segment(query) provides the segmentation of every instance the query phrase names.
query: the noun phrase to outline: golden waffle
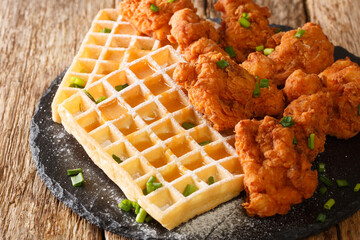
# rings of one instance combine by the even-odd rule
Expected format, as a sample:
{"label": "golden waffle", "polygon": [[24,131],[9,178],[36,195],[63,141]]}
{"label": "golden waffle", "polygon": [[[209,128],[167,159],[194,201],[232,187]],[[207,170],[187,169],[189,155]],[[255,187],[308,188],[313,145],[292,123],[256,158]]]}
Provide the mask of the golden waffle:
{"label": "golden waffle", "polygon": [[[70,87],[72,77],[78,77],[84,81],[86,87],[97,81],[104,76],[118,69],[122,66],[145,55],[152,50],[160,48],[160,42],[152,38],[140,36],[136,36],[136,32],[128,22],[124,22],[116,9],[104,9],[98,13],[77,54],[62,81],[56,94],[52,104],[53,121],[60,122],[61,120],[58,114],[58,105],[72,95],[80,91],[82,89]],[[101,32],[105,30],[110,32]]]}
{"label": "golden waffle", "polygon": [[[86,90],[96,99],[106,96],[106,100],[98,104],[94,102],[82,91],[75,94],[63,102],[59,107],[59,112],[65,129],[74,136],[85,149],[90,157],[122,190],[128,198],[139,203],[148,213],[165,227],[171,229],[195,216],[211,209],[218,205],[235,197],[243,190],[243,175],[238,157],[234,149],[230,144],[234,141],[233,137],[224,137],[211,127],[189,102],[188,98],[172,79],[172,75],[177,63],[185,60],[170,46],[165,46],[131,63],[125,68],[116,71],[91,84],[86,86]],[[163,186],[147,195],[143,193],[146,183],[151,176],[155,176]],[[186,197],[182,194],[187,184],[195,185],[199,190]],[[192,122],[197,126],[188,130],[182,127],[183,122]],[[130,85],[122,90],[118,91],[113,87],[126,84]],[[119,164],[112,158],[113,153],[124,161]],[[209,186],[207,181],[210,176],[215,177],[215,183]],[[203,147],[198,144],[206,141],[212,141]]]}

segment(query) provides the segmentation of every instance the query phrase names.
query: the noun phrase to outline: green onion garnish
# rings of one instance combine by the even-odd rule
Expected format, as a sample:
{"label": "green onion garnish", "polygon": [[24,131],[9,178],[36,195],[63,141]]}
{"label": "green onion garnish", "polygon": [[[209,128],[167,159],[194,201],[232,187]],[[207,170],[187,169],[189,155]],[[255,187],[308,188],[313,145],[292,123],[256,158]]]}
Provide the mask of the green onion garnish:
{"label": "green onion garnish", "polygon": [[229,66],[229,64],[226,60],[222,59],[222,60],[216,62],[217,65],[222,69],[227,68],[225,67]]}
{"label": "green onion garnish", "polygon": [[111,29],[106,28],[102,28],[104,29],[100,30],[101,33],[111,33]]}
{"label": "green onion garnish", "polygon": [[332,181],[326,177],[325,176],[321,176],[320,175],[319,180],[325,184],[325,185],[329,187],[332,186]]}
{"label": "green onion garnish", "polygon": [[129,86],[126,82],[125,84],[121,85],[119,85],[115,86],[116,91],[120,91],[124,89]]}
{"label": "green onion garnish", "polygon": [[328,189],[324,186],[322,186],[319,190],[319,191],[321,194],[325,194],[327,190]]}
{"label": "green onion garnish", "polygon": [[208,179],[208,185],[211,185],[215,183],[215,180],[213,176],[210,176]]}
{"label": "green onion garnish", "polygon": [[96,104],[98,104],[107,99],[107,97],[105,96],[103,96],[99,98],[96,102]]}
{"label": "green onion garnish", "polygon": [[231,58],[235,57],[236,55],[236,54],[232,46],[228,46],[225,48],[225,52],[227,52]]}
{"label": "green onion garnish", "polygon": [[136,202],[132,201],[131,204],[132,202],[132,206],[134,209],[135,214],[138,214],[140,210],[140,205]]}
{"label": "green onion garnish", "polygon": [[156,181],[156,177],[152,176],[151,176],[147,182],[148,183],[154,183]]}
{"label": "green onion garnish", "polygon": [[160,10],[159,9],[156,5],[152,4],[151,3],[150,10],[156,13]]}
{"label": "green onion garnish", "polygon": [[248,13],[244,12],[242,15],[242,17],[246,18],[248,21],[250,17],[249,17]]}
{"label": "green onion garnish", "polygon": [[86,90],[84,90],[84,93],[94,102],[96,102],[92,95]]}
{"label": "green onion garnish", "polygon": [[318,172],[320,173],[324,173],[325,171],[325,164],[323,163],[319,163],[318,166]]}
{"label": "green onion garnish", "polygon": [[83,173],[81,172],[76,175],[71,177],[72,185],[76,187],[82,186],[84,182],[84,180]]}
{"label": "green onion garnish", "polygon": [[129,199],[124,199],[120,204],[119,202],[118,207],[122,209],[123,211],[127,211],[127,212],[131,210],[132,208],[132,201],[128,200]]}
{"label": "green onion garnish", "polygon": [[67,170],[67,174],[68,176],[72,176],[82,172],[82,169],[81,168],[77,168],[75,169],[71,169]]}
{"label": "green onion garnish", "polygon": [[120,158],[121,157],[119,157],[114,154],[112,154],[112,158],[118,163],[119,163],[119,164],[123,162]]}
{"label": "green onion garnish", "polygon": [[347,187],[348,185],[348,184],[347,180],[339,179],[337,179],[336,182],[338,187]]}
{"label": "green onion garnish", "polygon": [[241,25],[242,26],[245,28],[249,28],[251,24],[248,20],[249,19],[244,18],[246,17],[241,17],[239,20],[239,22]]}
{"label": "green onion garnish", "polygon": [[313,149],[314,149],[315,145],[315,134],[314,133],[310,134],[310,135],[308,139],[308,148]]}
{"label": "green onion garnish", "polygon": [[354,192],[358,192],[360,189],[360,183],[359,184],[358,182],[354,188]]}
{"label": "green onion garnish", "polygon": [[188,184],[187,185],[183,193],[184,196],[186,197],[190,195],[196,191],[197,190],[198,190],[196,186]]}
{"label": "green onion garnish", "polygon": [[176,0],[168,0],[168,4],[169,2],[170,4],[174,2]]}
{"label": "green onion garnish", "polygon": [[257,51],[263,51],[264,49],[264,45],[259,45],[261,46],[258,46],[254,49]]}
{"label": "green onion garnish", "polygon": [[260,88],[268,88],[269,86],[269,79],[261,79],[260,82]]}
{"label": "green onion garnish", "polygon": [[255,84],[255,88],[253,92],[253,97],[257,98],[258,97],[261,95],[260,89],[257,81]]}
{"label": "green onion garnish", "polygon": [[295,124],[292,120],[292,116],[285,116],[285,118],[284,116],[280,122],[280,124],[284,127],[291,127],[295,125]]}
{"label": "green onion garnish", "polygon": [[274,52],[275,49],[273,48],[265,48],[264,50],[264,54],[267,56],[271,54],[273,52]]}
{"label": "green onion garnish", "polygon": [[136,222],[142,223],[144,222],[147,215],[147,212],[142,208],[140,208],[139,212],[136,217]]}
{"label": "green onion garnish", "polygon": [[163,186],[161,185],[163,184],[154,182],[156,181],[156,177],[152,176],[151,176],[147,182],[146,184],[146,188],[144,192],[145,195],[149,194],[159,188]]}
{"label": "green onion garnish", "polygon": [[332,198],[331,198],[324,204],[324,208],[328,210],[330,210],[335,203],[335,200]]}
{"label": "green onion garnish", "polygon": [[183,128],[187,130],[188,130],[195,127],[196,125],[190,122],[184,122],[182,125]]}
{"label": "green onion garnish", "polygon": [[206,141],[200,142],[199,144],[200,146],[204,146],[212,142],[209,140]]}
{"label": "green onion garnish", "polygon": [[296,38],[300,38],[307,32],[305,30],[301,29],[300,28],[294,36]]}
{"label": "green onion garnish", "polygon": [[316,220],[319,222],[323,222],[322,223],[325,221],[326,217],[326,215],[321,213],[317,216]]}
{"label": "green onion garnish", "polygon": [[277,28],[275,31],[275,33],[278,33],[282,31],[281,28]]}
{"label": "green onion garnish", "polygon": [[83,79],[73,76],[70,81],[71,81],[71,83],[69,87],[80,88],[84,88],[85,86],[85,81]]}
{"label": "green onion garnish", "polygon": [[298,144],[298,142],[296,138],[295,139],[295,135],[293,139],[293,144],[296,145]]}

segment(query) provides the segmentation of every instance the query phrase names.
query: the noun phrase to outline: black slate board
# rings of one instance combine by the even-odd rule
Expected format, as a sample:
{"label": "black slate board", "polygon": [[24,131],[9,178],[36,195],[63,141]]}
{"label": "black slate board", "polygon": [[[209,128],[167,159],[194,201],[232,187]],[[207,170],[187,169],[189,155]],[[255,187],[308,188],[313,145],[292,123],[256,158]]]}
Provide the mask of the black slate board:
{"label": "black slate board", "polygon": [[[322,195],[316,191],[313,197],[298,205],[294,206],[287,215],[261,219],[248,217],[241,206],[245,199],[244,192],[238,197],[217,207],[212,210],[194,218],[171,231],[167,230],[155,221],[147,224],[139,224],[135,222],[135,214],[121,211],[116,205],[125,197],[121,190],[90,160],[86,153],[73,137],[65,131],[62,125],[53,122],[51,118],[51,103],[59,84],[64,76],[65,70],[52,83],[40,100],[33,117],[30,129],[30,144],[33,158],[40,176],[51,192],[61,201],[79,215],[95,225],[104,229],[128,238],[137,239],[298,239],[319,233],[353,214],[360,209],[360,192],[353,192],[354,185],[360,181],[360,163],[357,150],[360,149],[360,134],[352,139],[346,141],[328,137],[325,148],[325,152],[318,156],[314,164],[316,167],[318,162],[324,162],[326,166],[326,176],[335,179],[347,179],[351,187],[339,189],[335,185],[331,187],[326,194]],[[66,173],[66,169],[83,168],[86,181],[84,186],[80,188],[73,187],[69,178]],[[360,64],[360,59],[341,47],[335,47],[335,59],[343,58],[349,56],[351,60]],[[331,196],[336,202],[335,206],[329,211],[323,209],[323,205]],[[324,212],[327,216],[325,223],[317,223],[315,220],[319,212]],[[290,28],[282,27],[285,31]]]}

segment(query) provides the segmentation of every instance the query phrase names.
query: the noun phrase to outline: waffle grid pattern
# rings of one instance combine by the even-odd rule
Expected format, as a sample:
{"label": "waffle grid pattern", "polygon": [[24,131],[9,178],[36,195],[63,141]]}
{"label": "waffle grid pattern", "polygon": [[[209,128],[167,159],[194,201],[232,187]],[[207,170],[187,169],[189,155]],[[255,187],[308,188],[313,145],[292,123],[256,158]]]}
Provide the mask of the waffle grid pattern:
{"label": "waffle grid pattern", "polygon": [[[83,79],[88,86],[110,73],[135,60],[160,47],[160,42],[152,38],[142,36],[138,36],[136,31],[128,22],[124,22],[116,9],[104,9],[99,12],[95,18],[90,29],[85,38],[76,57],[74,59],[69,69],[65,75],[60,85],[52,104],[53,119],[57,122],[61,121],[57,109],[59,104],[72,95],[80,91],[81,89],[69,87],[73,76]],[[112,31],[109,33],[100,32],[105,28]]]}
{"label": "waffle grid pattern", "polygon": [[[189,102],[187,97],[181,89],[172,79],[172,75],[177,63],[183,61],[182,57],[170,46],[166,46],[150,53],[144,57],[134,61],[125,68],[115,71],[96,82],[86,86],[86,90],[96,99],[106,95],[106,100],[98,104],[94,103],[83,91],[79,92],[63,102],[59,107],[59,112],[66,130],[75,136],[95,163],[118,185],[129,199],[138,201],[143,208],[166,228],[171,229],[193,217],[237,196],[243,188],[243,174],[235,150],[231,145],[234,136],[224,137],[211,127]],[[158,182],[162,183],[162,187],[147,195],[143,195],[147,180],[152,176],[156,176]],[[199,190],[186,197],[182,195],[187,184],[195,185]],[[182,127],[183,122],[192,122],[197,126],[188,130]],[[118,92],[114,87],[126,83],[130,86]],[[119,164],[112,158],[113,153],[124,161]],[[216,179],[214,184],[208,185],[207,181],[211,175]],[[199,142],[212,141],[208,145],[200,146]]]}

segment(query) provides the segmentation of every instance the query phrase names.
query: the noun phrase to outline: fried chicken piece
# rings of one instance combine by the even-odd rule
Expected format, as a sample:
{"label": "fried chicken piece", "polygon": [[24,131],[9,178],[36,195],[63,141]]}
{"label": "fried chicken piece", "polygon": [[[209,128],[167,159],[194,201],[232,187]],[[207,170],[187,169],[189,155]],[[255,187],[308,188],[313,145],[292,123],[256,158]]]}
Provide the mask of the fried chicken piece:
{"label": "fried chicken piece", "polygon": [[[219,0],[214,6],[216,10],[222,12],[222,25],[221,29],[223,33],[226,46],[231,46],[234,48],[236,55],[236,61],[243,62],[249,53],[254,51],[256,46],[264,45],[269,37],[274,34],[274,30],[269,25],[268,19],[271,15],[269,9],[266,7],[261,7],[253,2],[253,0]],[[247,13],[249,17],[248,21],[252,24],[247,28],[243,27],[238,21],[242,17],[243,13]]]}
{"label": "fried chicken piece", "polygon": [[310,162],[305,154],[298,150],[298,146],[293,144],[293,140],[295,135],[295,127],[289,128],[285,128],[274,118],[266,116],[263,120],[243,120],[238,123],[236,127],[236,149],[240,159],[245,175],[244,180],[244,184],[247,195],[247,201],[243,205],[246,210],[248,215],[252,216],[257,215],[261,217],[272,216],[276,214],[286,214],[290,209],[291,205],[300,203],[305,199],[310,198],[314,192],[317,186],[317,171],[312,171]]}
{"label": "fried chicken piece", "polygon": [[[199,112],[203,113],[205,118],[209,120],[213,123],[216,130],[225,130],[233,127],[242,119],[246,119],[255,116],[264,116],[269,114],[276,115],[281,115],[284,107],[284,98],[282,92],[277,89],[275,85],[270,83],[268,88],[261,88],[261,95],[257,98],[253,98],[253,92],[255,88],[255,78],[244,69],[233,61],[222,48],[210,39],[202,38],[189,46],[184,53],[185,58],[190,63],[179,63],[174,73],[174,80],[188,91],[190,101]],[[225,60],[230,65],[222,69],[216,63],[221,60]]]}
{"label": "fried chicken piece", "polygon": [[171,26],[171,36],[168,37],[170,42],[179,44],[181,50],[187,47],[192,43],[198,40],[203,37],[213,40],[215,42],[219,42],[220,38],[219,33],[215,30],[214,24],[204,19],[199,17],[193,9],[183,9],[176,12],[171,18],[169,23]]}
{"label": "fried chicken piece", "polygon": [[256,52],[249,54],[248,59],[241,64],[242,67],[246,69],[249,73],[260,78],[267,79],[271,79],[273,78],[275,73],[274,68],[275,68],[274,63],[272,60],[263,54],[259,52]]}
{"label": "fried chicken piece", "polygon": [[[171,28],[169,24],[170,19],[176,11],[186,8],[195,10],[191,0],[177,0],[171,3],[166,0],[124,0],[119,3],[118,8],[120,12],[124,19],[129,22],[141,33],[155,38],[161,41],[166,41],[169,34],[170,36],[170,30]],[[158,8],[157,12],[152,11],[149,7],[153,4]]]}
{"label": "fried chicken piece", "polygon": [[319,75],[330,94],[332,102],[332,104],[329,115],[331,126],[328,131],[329,135],[342,139],[349,139],[359,133],[360,129],[360,117],[359,113],[360,95],[360,67],[348,58],[336,61],[333,65],[328,68]]}
{"label": "fried chicken piece", "polygon": [[315,74],[308,74],[304,72],[300,69],[294,71],[288,78],[285,83],[285,86],[283,90],[288,102],[291,102],[296,99],[303,95],[310,95],[318,92],[322,90],[323,89],[323,85],[321,79]]}
{"label": "fried chicken piece", "polygon": [[276,47],[274,52],[268,56],[275,62],[275,74],[273,79],[277,85],[284,85],[286,80],[295,70],[300,69],[307,73],[314,74],[318,74],[333,63],[334,59],[333,55],[334,51],[334,47],[323,32],[319,25],[312,23],[306,23],[301,29],[305,30],[305,34],[301,38],[296,38],[295,35],[298,30],[287,31],[282,37],[280,45]]}

